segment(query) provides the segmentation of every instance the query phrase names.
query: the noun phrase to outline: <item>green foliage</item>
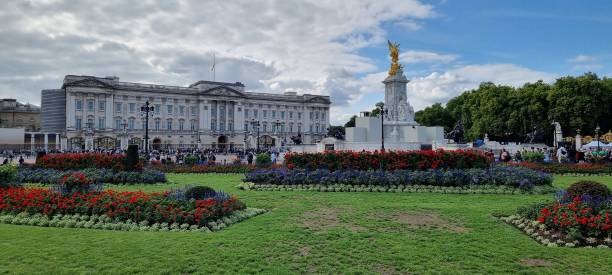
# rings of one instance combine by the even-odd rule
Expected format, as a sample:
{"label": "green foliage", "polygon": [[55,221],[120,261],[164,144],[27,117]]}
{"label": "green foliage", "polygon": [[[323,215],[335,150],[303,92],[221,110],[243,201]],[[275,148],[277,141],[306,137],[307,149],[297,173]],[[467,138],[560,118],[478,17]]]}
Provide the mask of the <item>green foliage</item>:
{"label": "green foliage", "polygon": [[256,155],[256,165],[261,166],[266,166],[271,164],[271,157],[269,153],[261,153]]}
{"label": "green foliage", "polygon": [[457,120],[448,109],[444,108],[440,103],[435,103],[435,104],[422,110],[415,113],[415,121],[422,125],[427,126],[443,126],[445,132],[449,132],[454,126]]}
{"label": "green foliage", "polygon": [[328,128],[327,135],[328,136],[333,137],[339,140],[344,140],[345,132],[345,128],[342,126],[331,126]]}
{"label": "green foliage", "polygon": [[531,151],[526,151],[521,153],[523,160],[527,162],[536,163],[540,163],[544,161],[544,154],[543,152]]}
{"label": "green foliage", "polygon": [[531,220],[535,220],[539,215],[542,209],[546,207],[550,206],[551,202],[538,202],[528,205],[519,207],[517,210],[517,214],[521,216]]}
{"label": "green foliage", "polygon": [[15,182],[18,169],[15,165],[8,164],[6,165],[0,165],[0,188],[4,187],[8,187],[12,186]]}
{"label": "green foliage", "polygon": [[357,117],[356,115],[353,115],[349,120],[347,123],[346,122],[344,126],[345,128],[348,127],[355,127],[355,121]]}
{"label": "green foliage", "polygon": [[213,188],[206,186],[196,186],[188,188],[185,192],[185,197],[188,199],[201,200],[206,198],[215,193],[215,191]]}
{"label": "green foliage", "polygon": [[138,149],[138,145],[132,144],[133,145],[128,145],[128,147],[126,159],[126,167],[128,171],[132,171],[137,170],[137,166],[139,162]]}
{"label": "green foliage", "polygon": [[605,185],[598,182],[585,180],[576,182],[569,186],[566,190],[567,194],[573,197],[577,196],[588,195],[595,197],[606,198],[610,196],[610,189]]}
{"label": "green foliage", "polygon": [[[548,84],[541,81],[526,84],[518,88],[486,82],[482,83],[478,88],[468,91],[450,100],[444,107],[437,103],[415,114],[415,120],[425,126],[444,126],[447,131],[456,121],[460,120],[465,128],[465,134],[468,139],[482,138],[487,133],[492,140],[504,140],[509,139],[519,141],[523,141],[526,134],[532,132],[534,127],[544,134],[544,138],[548,141],[552,140],[553,127],[550,122],[556,121],[560,123],[565,135],[572,136],[576,134],[576,129],[580,129],[583,135],[594,135],[594,130],[598,122],[603,132],[612,129],[612,116],[609,115],[612,108],[612,78],[601,78],[592,73],[587,73],[579,77],[570,76],[559,78],[552,84]],[[507,137],[508,132],[513,134]]]}
{"label": "green foliage", "polygon": [[183,164],[186,165],[195,165],[197,163],[198,159],[198,157],[193,155],[188,155],[183,158]]}

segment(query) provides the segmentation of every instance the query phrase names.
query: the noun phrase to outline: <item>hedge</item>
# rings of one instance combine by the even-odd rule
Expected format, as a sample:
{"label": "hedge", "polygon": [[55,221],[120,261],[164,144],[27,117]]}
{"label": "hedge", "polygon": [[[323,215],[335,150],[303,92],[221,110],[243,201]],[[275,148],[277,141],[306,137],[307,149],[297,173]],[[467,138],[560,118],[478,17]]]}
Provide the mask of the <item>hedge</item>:
{"label": "hedge", "polygon": [[302,169],[313,170],[317,169],[338,170],[370,170],[382,168],[389,171],[398,170],[417,170],[440,169],[456,169],[485,168],[489,166],[491,162],[491,158],[482,153],[477,151],[467,150],[448,151],[440,150],[435,151],[429,150],[415,151],[354,152],[344,151],[333,151],[318,153],[289,153],[285,155],[285,164],[288,169]]}

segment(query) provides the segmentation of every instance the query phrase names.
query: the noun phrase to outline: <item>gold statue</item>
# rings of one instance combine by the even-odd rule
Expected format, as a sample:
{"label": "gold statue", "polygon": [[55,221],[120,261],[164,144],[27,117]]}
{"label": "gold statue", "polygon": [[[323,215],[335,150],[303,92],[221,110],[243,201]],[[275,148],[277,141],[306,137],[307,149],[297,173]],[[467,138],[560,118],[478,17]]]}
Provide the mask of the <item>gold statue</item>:
{"label": "gold statue", "polygon": [[399,57],[399,46],[401,46],[397,43],[393,43],[388,40],[388,44],[391,60],[392,61],[391,66],[389,70],[389,76],[397,75],[396,74],[397,72],[403,68],[403,66],[402,65],[398,63]]}

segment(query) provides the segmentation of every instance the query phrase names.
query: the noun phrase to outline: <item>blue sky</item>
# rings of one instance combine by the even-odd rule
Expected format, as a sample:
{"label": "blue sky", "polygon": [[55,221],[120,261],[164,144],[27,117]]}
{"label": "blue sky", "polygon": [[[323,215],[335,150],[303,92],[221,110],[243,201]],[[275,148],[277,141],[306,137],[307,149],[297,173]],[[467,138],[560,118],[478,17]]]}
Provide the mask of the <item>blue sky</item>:
{"label": "blue sky", "polygon": [[111,0],[56,0],[34,1],[7,0],[0,3],[0,97],[10,97],[40,105],[40,89],[59,88],[66,74],[104,76],[115,75],[126,81],[185,86],[200,80],[212,79],[210,67],[216,55],[216,81],[244,82],[248,91],[280,93],[288,91],[330,95],[333,103],[330,116],[332,125],[344,124],[352,115],[371,108],[383,98],[384,87],[382,83],[389,65],[387,39],[401,43],[400,62],[404,64],[408,80],[408,99],[416,111],[437,102],[443,103],[484,81],[516,86],[539,80],[550,82],[563,75],[580,75],[590,70],[601,76],[612,75],[612,1],[581,1],[369,0],[241,0],[179,1],[159,0],[137,1]]}

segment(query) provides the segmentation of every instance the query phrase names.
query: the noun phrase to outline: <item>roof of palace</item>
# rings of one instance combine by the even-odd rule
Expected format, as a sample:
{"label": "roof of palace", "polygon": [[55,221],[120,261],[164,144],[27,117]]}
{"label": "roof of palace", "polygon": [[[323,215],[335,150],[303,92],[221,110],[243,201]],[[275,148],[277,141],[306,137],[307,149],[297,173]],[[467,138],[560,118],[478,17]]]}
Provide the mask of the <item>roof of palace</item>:
{"label": "roof of palace", "polygon": [[19,102],[15,99],[12,99],[7,98],[3,99],[0,99],[0,112],[26,112],[39,113],[40,111],[40,107],[29,103],[23,103]]}
{"label": "roof of palace", "polygon": [[238,82],[232,83],[200,80],[186,87],[180,86],[151,84],[119,81],[119,78],[114,76],[110,77],[105,77],[66,75],[62,88],[69,87],[86,87],[130,91],[167,93],[191,95],[218,95],[243,98],[276,101],[291,101],[295,102],[331,104],[330,96],[308,94],[298,95],[296,93],[288,92],[284,94],[253,92],[244,92],[244,84]]}

